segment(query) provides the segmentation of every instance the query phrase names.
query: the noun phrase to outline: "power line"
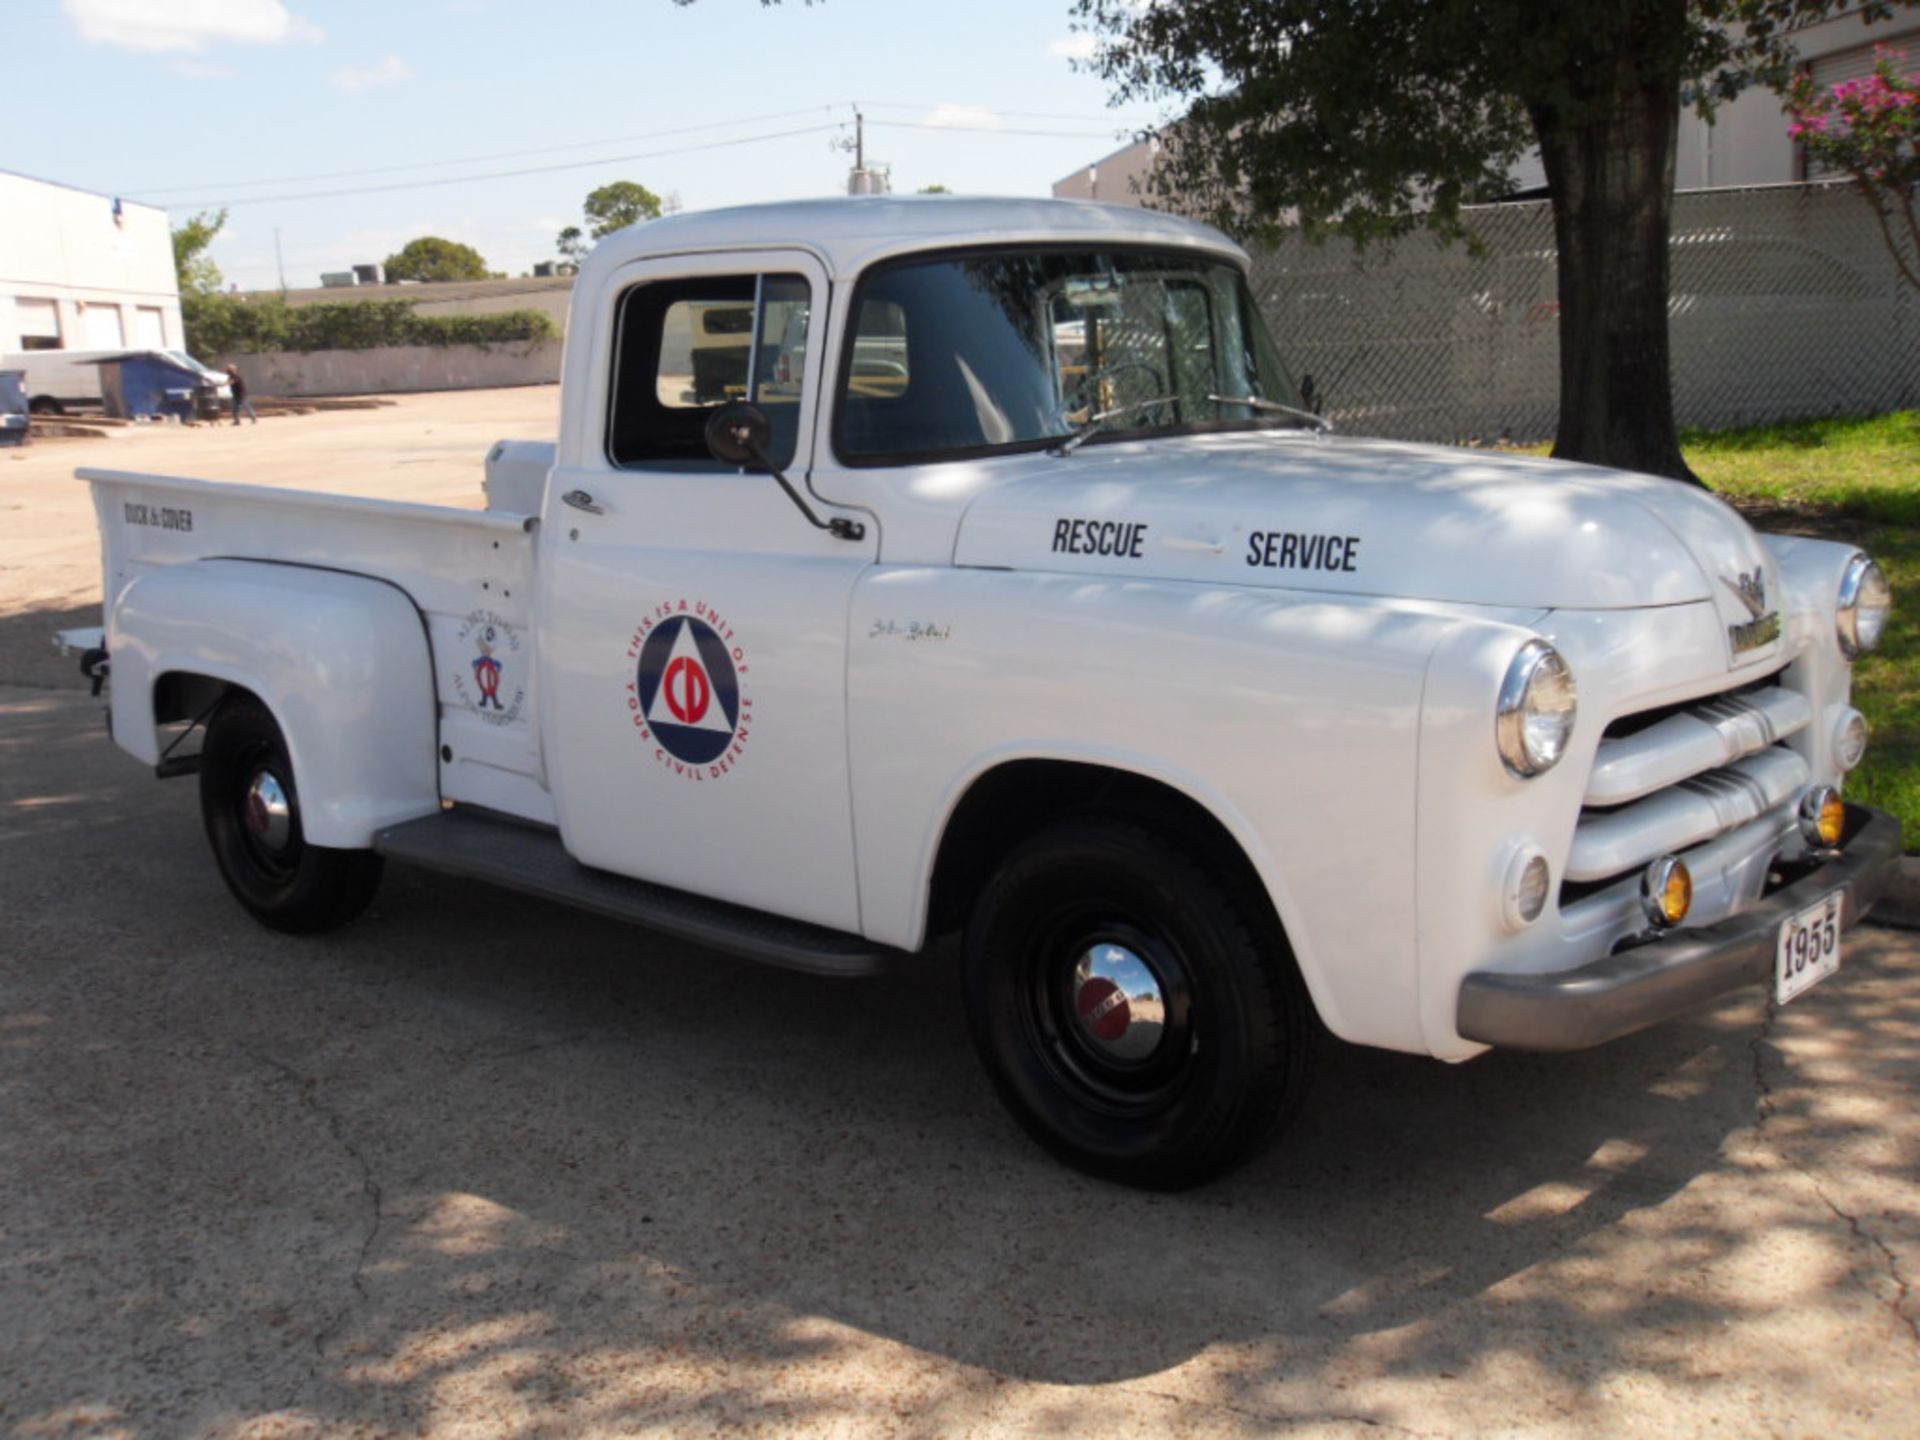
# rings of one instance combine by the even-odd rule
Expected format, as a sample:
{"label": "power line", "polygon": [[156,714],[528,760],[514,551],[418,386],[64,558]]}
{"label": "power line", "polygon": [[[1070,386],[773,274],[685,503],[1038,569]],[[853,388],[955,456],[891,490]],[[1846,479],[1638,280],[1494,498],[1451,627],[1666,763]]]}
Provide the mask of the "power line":
{"label": "power line", "polygon": [[229,208],[251,205],[346,197],[448,186],[479,181],[516,178],[693,153],[844,129],[848,122],[834,122],[686,146],[542,166],[352,188],[234,198],[217,198],[174,203],[163,208],[171,210],[186,210],[225,206]]}
{"label": "power line", "polygon": [[[838,105],[817,105],[641,134],[596,139],[538,148],[376,167],[247,180],[215,181],[139,192],[151,197],[177,194],[187,191],[288,184],[386,174],[556,153],[607,145],[659,139],[677,135],[713,130],[839,109]],[[130,193],[139,187],[127,187]]]}
{"label": "power line", "polygon": [[875,127],[944,133],[995,135],[1017,137],[1096,139],[1113,140],[1116,131],[1073,131],[1006,127],[989,124],[972,124],[895,121],[871,119],[867,122]]}
{"label": "power line", "polygon": [[[1164,122],[1158,117],[1116,115],[1111,113],[1101,114],[1015,111],[992,106],[965,104],[958,102],[941,102],[956,111],[989,111],[994,114],[1024,119],[1042,119],[1080,121],[1112,120],[1116,125],[1125,127],[1158,125]],[[866,108],[872,110],[915,110],[927,112],[942,108],[942,104],[929,105],[925,102],[864,102]]]}

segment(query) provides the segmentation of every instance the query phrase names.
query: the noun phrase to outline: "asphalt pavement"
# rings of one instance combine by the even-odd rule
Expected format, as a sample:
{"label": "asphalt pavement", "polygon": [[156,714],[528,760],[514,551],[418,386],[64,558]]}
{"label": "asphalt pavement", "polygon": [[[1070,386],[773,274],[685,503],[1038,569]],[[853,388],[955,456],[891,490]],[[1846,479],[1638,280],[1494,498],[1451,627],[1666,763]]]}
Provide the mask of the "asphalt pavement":
{"label": "asphalt pavement", "polygon": [[1920,1386],[1920,1117],[1920,937],[1867,927],[1851,935],[1840,974],[1779,1014],[1758,993],[1580,1056],[1491,1055],[1462,1066],[1335,1046],[1301,1124],[1242,1172],[1186,1196],[1137,1195],[1059,1169],[1000,1112],[969,1050],[949,953],[876,981],[840,983],[776,972],[469,883],[395,869],[366,919],[325,939],[291,939],[259,929],[227,897],[204,847],[192,781],[159,782],[111,746],[82,691],[0,686],[0,1432],[17,1437],[1166,1434],[1912,1435]]}

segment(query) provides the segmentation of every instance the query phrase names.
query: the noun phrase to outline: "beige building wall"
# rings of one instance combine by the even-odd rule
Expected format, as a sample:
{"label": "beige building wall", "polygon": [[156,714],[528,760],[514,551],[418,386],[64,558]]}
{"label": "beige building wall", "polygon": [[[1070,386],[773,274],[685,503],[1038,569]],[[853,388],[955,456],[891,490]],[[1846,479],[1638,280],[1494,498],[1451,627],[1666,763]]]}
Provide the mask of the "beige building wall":
{"label": "beige building wall", "polygon": [[17,353],[55,330],[61,349],[177,348],[183,343],[180,308],[167,215],[156,207],[124,202],[117,222],[112,197],[0,171],[0,353]]}

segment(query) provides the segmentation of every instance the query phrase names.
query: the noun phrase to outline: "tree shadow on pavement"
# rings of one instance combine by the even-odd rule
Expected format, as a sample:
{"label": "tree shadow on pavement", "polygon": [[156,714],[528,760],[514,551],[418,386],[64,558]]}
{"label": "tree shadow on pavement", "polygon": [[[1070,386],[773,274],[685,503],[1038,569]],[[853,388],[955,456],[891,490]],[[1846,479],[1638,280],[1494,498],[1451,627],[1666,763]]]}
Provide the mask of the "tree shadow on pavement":
{"label": "tree shadow on pavement", "polygon": [[[0,850],[11,954],[0,992],[0,1212],[14,1216],[0,1304],[0,1377],[16,1381],[0,1420],[46,1422],[76,1404],[107,1405],[132,1434],[423,1426],[486,1413],[493,1434],[827,1423],[930,1436],[997,1417],[1015,1429],[1081,1434],[1118,1394],[1157,1405],[1177,1389],[1222,1424],[1393,1421],[1398,1403],[1340,1401],[1342,1373],[1383,1385],[1524,1374],[1549,1395],[1576,1396],[1626,1374],[1682,1391],[1717,1383],[1701,1347],[1779,1307],[1852,1303],[1794,1282],[1746,1284],[1806,1236],[1823,1248],[1819,1285],[1873,1281],[1865,1248],[1834,1276],[1834,1212],[1748,1187],[1782,1162],[1753,1139],[1757,1112],[1809,1169],[1837,1155],[1863,1185],[1914,1174],[1920,1148],[1870,1103],[1836,1117],[1787,1082],[1757,993],[1586,1055],[1490,1055],[1460,1067],[1333,1044],[1306,1113],[1290,1134],[1232,1177],[1183,1196],[1136,1194],[1060,1169],[1001,1113],[972,1056],[947,951],[876,982],[841,984],[761,968],[475,885],[397,869],[363,922],[323,940],[268,935],[230,904],[203,850],[190,787],[157,786],[73,722],[84,705],[15,694],[1,718]],[[1845,971],[1788,1013],[1811,1065],[1867,1096],[1920,1050],[1906,978],[1865,931]],[[55,913],[74,865],[114,882],[87,886],[84,922]]]}

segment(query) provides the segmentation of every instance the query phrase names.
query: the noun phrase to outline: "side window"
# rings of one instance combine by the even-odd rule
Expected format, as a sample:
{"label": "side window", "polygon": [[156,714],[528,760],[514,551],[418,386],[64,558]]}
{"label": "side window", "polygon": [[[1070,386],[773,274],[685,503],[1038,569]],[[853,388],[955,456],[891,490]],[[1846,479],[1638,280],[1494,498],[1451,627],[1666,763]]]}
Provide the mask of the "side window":
{"label": "side window", "polygon": [[798,275],[707,276],[635,286],[621,298],[615,328],[615,365],[608,423],[608,455],[617,467],[679,470],[724,469],[707,451],[704,428],[711,409],[730,400],[748,399],[765,410],[772,424],[769,456],[782,467],[791,462],[796,447],[811,305],[810,286]]}

